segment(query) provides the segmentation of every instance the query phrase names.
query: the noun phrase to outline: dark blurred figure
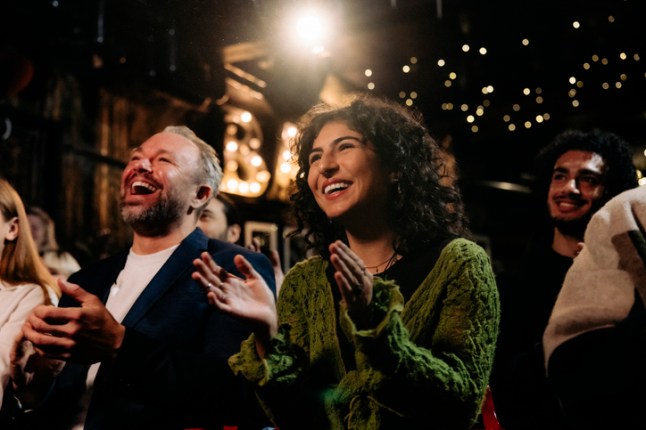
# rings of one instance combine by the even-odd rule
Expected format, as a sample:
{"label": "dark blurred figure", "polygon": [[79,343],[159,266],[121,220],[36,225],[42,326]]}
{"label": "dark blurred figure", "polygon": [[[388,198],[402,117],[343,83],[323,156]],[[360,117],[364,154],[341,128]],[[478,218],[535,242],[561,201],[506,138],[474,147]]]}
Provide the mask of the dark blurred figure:
{"label": "dark blurred figure", "polygon": [[229,197],[223,193],[219,193],[211,199],[202,213],[198,221],[198,225],[208,237],[236,244],[240,244],[240,240],[242,231],[242,224],[240,215],[234,201]]}
{"label": "dark blurred figure", "polygon": [[569,130],[556,136],[554,140],[540,151],[536,159],[537,177],[536,197],[544,199],[548,219],[535,230],[519,270],[501,275],[498,280],[501,297],[501,330],[491,383],[494,398],[501,423],[506,430],[557,430],[566,428],[559,406],[548,385],[543,361],[542,338],[549,316],[568,269],[581,248],[585,229],[592,215],[611,198],[623,191],[637,186],[637,175],[633,165],[630,145],[616,135],[598,130],[589,131]]}
{"label": "dark blurred figure", "polygon": [[45,265],[53,276],[66,279],[73,273],[80,270],[81,266],[71,253],[61,249],[56,238],[55,225],[49,214],[39,207],[35,206],[31,206],[27,208],[27,214],[31,231],[39,253]]}

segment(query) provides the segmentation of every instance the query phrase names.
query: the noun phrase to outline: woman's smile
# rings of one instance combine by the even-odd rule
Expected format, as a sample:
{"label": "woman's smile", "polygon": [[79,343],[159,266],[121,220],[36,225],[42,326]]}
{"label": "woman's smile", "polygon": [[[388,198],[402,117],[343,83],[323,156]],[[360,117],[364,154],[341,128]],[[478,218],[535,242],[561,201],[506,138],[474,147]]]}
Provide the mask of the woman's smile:
{"label": "woman's smile", "polygon": [[388,186],[388,174],[383,169],[372,144],[365,141],[361,134],[353,130],[343,121],[333,121],[324,126],[313,143],[309,158],[308,184],[318,204],[330,219],[339,219],[354,213],[363,217],[368,213],[385,213]]}

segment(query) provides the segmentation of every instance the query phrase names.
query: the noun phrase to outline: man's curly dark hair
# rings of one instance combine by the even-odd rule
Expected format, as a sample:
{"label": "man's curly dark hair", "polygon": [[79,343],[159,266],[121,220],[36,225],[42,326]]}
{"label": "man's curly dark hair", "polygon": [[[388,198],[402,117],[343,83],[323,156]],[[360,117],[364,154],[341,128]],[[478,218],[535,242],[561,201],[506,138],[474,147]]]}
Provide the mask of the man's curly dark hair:
{"label": "man's curly dark hair", "polygon": [[624,191],[638,186],[636,170],[632,160],[632,153],[630,145],[616,134],[596,129],[586,132],[580,130],[570,129],[559,134],[546,146],[540,151],[536,158],[537,184],[537,191],[539,196],[547,195],[556,160],[567,151],[577,150],[593,152],[600,155],[606,163],[603,178],[605,190],[601,205],[611,198]]}
{"label": "man's curly dark hair", "polygon": [[315,139],[326,124],[336,121],[342,121],[374,145],[377,156],[385,170],[392,178],[390,194],[391,200],[388,217],[395,234],[394,250],[403,255],[428,242],[452,236],[470,237],[467,220],[463,207],[462,197],[446,166],[441,150],[424,125],[421,115],[394,102],[371,96],[363,95],[355,98],[348,106],[337,107],[321,104],[313,107],[306,115],[292,147],[292,152],[297,155],[299,168],[296,178],[295,190],[291,196],[298,232],[304,233],[306,245],[324,256],[329,254],[327,246],[336,239],[346,240],[343,227],[337,223],[328,219],[317,203],[307,181],[309,170],[309,155]]}

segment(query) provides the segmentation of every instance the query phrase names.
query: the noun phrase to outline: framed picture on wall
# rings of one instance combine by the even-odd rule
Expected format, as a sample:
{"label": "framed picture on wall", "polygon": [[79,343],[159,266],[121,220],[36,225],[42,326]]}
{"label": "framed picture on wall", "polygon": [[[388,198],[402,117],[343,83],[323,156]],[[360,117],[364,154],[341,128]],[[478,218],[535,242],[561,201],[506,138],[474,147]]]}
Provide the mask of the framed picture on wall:
{"label": "framed picture on wall", "polygon": [[252,221],[248,221],[244,223],[244,242],[245,246],[249,246],[255,238],[260,243],[260,251],[265,254],[268,254],[270,250],[277,250],[278,246],[278,228],[277,224],[264,222]]}
{"label": "framed picture on wall", "polygon": [[295,258],[298,258],[298,256],[294,256],[292,250],[293,245],[292,240],[293,238],[289,236],[297,228],[290,226],[288,226],[283,229],[282,237],[283,235],[283,245],[282,260],[283,272],[286,273],[296,261],[291,261]]}

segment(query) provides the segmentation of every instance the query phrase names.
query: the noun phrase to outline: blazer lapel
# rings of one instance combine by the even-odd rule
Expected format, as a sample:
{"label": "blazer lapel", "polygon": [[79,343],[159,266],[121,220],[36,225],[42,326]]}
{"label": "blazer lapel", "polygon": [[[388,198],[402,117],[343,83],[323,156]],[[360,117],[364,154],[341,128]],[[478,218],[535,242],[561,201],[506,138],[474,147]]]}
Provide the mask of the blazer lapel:
{"label": "blazer lapel", "polygon": [[[90,293],[95,295],[105,304],[109,295],[111,287],[116,281],[118,275],[125,265],[129,250],[124,250],[105,260],[97,267],[93,266],[88,270],[82,270],[71,275],[68,280],[69,282],[80,285],[84,289]],[[63,295],[59,303],[58,307],[75,307],[79,306],[78,302],[73,299],[69,296]]]}
{"label": "blazer lapel", "polygon": [[208,238],[203,234],[201,230],[197,229],[184,239],[136,300],[122,322],[124,325],[132,327],[144,316],[149,308],[154,305],[159,298],[181,277],[185,276],[186,272],[193,270],[193,260],[198,257],[201,252],[207,250],[208,244]]}

